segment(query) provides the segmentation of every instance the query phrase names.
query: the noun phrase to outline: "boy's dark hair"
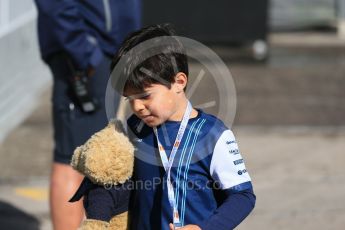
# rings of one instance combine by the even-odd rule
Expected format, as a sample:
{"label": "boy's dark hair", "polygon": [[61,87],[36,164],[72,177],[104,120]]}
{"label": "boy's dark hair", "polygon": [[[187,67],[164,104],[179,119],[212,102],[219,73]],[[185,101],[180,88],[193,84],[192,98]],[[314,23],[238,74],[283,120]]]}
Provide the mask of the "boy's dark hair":
{"label": "boy's dark hair", "polygon": [[[124,41],[122,45],[114,57],[111,64],[111,72],[113,72],[115,67],[125,55],[124,67],[119,74],[113,75],[111,77],[112,84],[121,94],[125,89],[129,88],[141,91],[152,84],[160,84],[164,85],[170,89],[171,84],[175,82],[174,76],[179,72],[184,72],[188,77],[188,64],[185,49],[181,42],[175,37],[175,33],[169,24],[164,24],[160,25],[154,25],[146,27],[129,35]],[[151,39],[153,46],[145,44],[140,48],[141,52],[131,52],[133,48]],[[116,83],[119,77],[124,78],[124,83],[119,87]]]}

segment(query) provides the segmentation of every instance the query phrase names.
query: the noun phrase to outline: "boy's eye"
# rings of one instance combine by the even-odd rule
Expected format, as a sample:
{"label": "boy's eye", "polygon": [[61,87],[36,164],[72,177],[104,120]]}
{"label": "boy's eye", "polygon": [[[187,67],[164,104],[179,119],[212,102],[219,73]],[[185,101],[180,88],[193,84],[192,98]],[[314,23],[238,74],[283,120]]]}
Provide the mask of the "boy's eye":
{"label": "boy's eye", "polygon": [[146,94],[142,96],[141,99],[148,99],[150,96],[150,94]]}
{"label": "boy's eye", "polygon": [[148,99],[150,97],[151,93],[145,92],[144,93],[133,95],[125,97],[125,100],[131,100],[129,101],[136,99]]}

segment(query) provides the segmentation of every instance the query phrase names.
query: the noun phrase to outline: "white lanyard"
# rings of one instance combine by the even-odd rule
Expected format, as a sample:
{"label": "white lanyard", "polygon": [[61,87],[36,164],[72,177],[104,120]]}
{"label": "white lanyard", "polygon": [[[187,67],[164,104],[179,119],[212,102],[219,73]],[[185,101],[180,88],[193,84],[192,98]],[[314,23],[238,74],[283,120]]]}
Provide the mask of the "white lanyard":
{"label": "white lanyard", "polygon": [[192,106],[190,102],[188,101],[187,107],[183,116],[174,144],[170,154],[169,160],[168,160],[166,152],[163,146],[159,140],[157,128],[155,126],[153,129],[154,132],[157,140],[158,148],[162,162],[164,168],[167,173],[167,180],[168,196],[170,205],[173,211],[173,219],[174,227],[182,227],[181,224],[175,200],[174,188],[171,182],[170,173],[171,175],[171,170],[175,156],[182,139],[190,117],[192,110]]}

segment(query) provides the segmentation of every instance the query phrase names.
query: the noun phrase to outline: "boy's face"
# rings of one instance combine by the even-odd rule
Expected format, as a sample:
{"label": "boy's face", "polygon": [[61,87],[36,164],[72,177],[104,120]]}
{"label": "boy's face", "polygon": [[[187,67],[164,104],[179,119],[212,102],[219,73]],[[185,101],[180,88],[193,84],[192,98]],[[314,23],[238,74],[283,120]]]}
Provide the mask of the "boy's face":
{"label": "boy's face", "polygon": [[131,89],[125,89],[124,95],[129,101],[131,107],[135,115],[139,117],[146,124],[151,127],[157,126],[163,123],[171,118],[178,110],[179,93],[176,90],[176,83],[173,83],[170,89],[164,85],[158,84],[153,84],[149,87],[147,87],[142,91],[138,91]]}

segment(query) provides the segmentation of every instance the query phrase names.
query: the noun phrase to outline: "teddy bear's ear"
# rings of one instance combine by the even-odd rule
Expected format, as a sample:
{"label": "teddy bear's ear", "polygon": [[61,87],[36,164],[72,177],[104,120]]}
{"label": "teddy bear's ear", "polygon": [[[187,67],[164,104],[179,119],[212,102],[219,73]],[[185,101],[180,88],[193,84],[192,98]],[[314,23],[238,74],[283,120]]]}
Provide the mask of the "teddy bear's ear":
{"label": "teddy bear's ear", "polygon": [[113,119],[112,121],[111,119],[111,123],[113,123],[116,131],[122,133],[126,135],[126,132],[124,127],[121,121],[122,120]]}
{"label": "teddy bear's ear", "polygon": [[78,146],[80,147],[77,147],[74,151],[71,161],[70,165],[76,170],[80,172],[81,168],[81,157],[83,149],[82,146]]}

